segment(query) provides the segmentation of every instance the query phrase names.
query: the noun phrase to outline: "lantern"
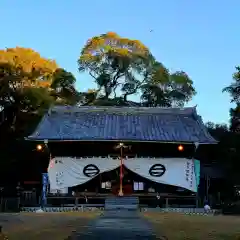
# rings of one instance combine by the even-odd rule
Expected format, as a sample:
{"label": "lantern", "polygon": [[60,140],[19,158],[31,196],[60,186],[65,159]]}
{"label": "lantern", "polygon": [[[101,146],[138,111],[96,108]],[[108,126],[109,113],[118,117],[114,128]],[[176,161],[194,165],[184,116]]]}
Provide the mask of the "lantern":
{"label": "lantern", "polygon": [[38,151],[41,151],[43,148],[41,144],[38,144],[36,147]]}
{"label": "lantern", "polygon": [[184,149],[185,148],[181,145],[179,145],[178,148],[179,151],[183,151]]}

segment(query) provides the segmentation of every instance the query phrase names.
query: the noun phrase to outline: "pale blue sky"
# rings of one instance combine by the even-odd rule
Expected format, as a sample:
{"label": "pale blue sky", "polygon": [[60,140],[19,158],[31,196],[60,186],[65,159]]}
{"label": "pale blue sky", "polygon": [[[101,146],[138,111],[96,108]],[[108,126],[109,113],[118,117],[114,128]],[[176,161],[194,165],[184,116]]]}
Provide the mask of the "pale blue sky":
{"label": "pale blue sky", "polygon": [[240,0],[234,0],[227,1],[207,0],[129,0],[94,0],[90,1],[80,0],[0,0],[0,19],[1,25],[0,48],[20,46],[33,48],[45,57],[54,58],[60,66],[74,73],[78,79],[77,86],[81,91],[93,87],[91,78],[86,74],[77,74],[77,59],[84,44],[90,37],[110,31],[116,32],[122,36],[139,40],[149,47],[155,57],[173,71],[178,70],[185,70],[193,80],[198,94],[189,105],[198,105],[198,111],[205,121],[228,122],[230,104],[229,96],[221,92],[223,87],[230,83],[235,66],[239,64],[240,52],[240,36],[239,32],[240,20]]}

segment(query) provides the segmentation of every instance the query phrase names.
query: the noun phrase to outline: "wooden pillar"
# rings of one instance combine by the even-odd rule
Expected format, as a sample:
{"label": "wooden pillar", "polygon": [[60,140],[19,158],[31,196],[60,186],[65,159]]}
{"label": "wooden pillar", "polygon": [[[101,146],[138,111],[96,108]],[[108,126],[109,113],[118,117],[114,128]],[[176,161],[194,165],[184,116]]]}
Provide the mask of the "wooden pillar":
{"label": "wooden pillar", "polygon": [[98,193],[100,193],[102,189],[102,175],[100,172],[99,177],[99,184]]}
{"label": "wooden pillar", "polygon": [[199,199],[198,192],[197,190],[196,197],[196,208],[200,207],[199,206]]}
{"label": "wooden pillar", "polygon": [[168,208],[169,206],[169,199],[167,197],[165,200],[165,208]]}
{"label": "wooden pillar", "polygon": [[74,204],[76,209],[78,206],[78,197],[75,197],[75,203]]}

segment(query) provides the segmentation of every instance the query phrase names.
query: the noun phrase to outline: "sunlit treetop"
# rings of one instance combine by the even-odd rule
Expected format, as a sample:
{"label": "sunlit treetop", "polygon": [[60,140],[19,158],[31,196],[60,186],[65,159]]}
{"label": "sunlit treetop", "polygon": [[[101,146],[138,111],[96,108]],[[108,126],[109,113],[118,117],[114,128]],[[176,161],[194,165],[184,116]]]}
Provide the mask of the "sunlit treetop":
{"label": "sunlit treetop", "polygon": [[3,50],[0,50],[0,62],[3,62],[11,64],[17,65],[23,69],[23,71],[28,72],[32,71],[33,69],[43,71],[50,72],[54,72],[58,67],[55,61],[53,60],[47,59],[43,57],[37,52],[29,48],[15,47],[17,48],[7,48]]}
{"label": "sunlit treetop", "polygon": [[51,79],[50,77],[55,71],[58,67],[56,62],[53,60],[47,59],[43,57],[37,52],[30,48],[17,47],[15,48],[8,48],[1,50],[0,51],[0,63],[4,63],[8,64],[13,67],[22,71],[28,74],[31,74],[34,79],[35,77],[35,80],[42,80],[40,81],[36,81],[34,85],[43,85],[43,87],[48,87],[51,83]]}
{"label": "sunlit treetop", "polygon": [[138,40],[132,40],[127,38],[123,38],[114,32],[108,32],[105,34],[103,34],[99,36],[96,36],[88,40],[86,44],[82,50],[80,60],[90,60],[95,61],[103,57],[104,57],[104,55],[109,53],[117,55],[122,56],[134,57],[134,55],[142,56],[143,57],[148,55],[149,51],[147,47],[142,43]]}

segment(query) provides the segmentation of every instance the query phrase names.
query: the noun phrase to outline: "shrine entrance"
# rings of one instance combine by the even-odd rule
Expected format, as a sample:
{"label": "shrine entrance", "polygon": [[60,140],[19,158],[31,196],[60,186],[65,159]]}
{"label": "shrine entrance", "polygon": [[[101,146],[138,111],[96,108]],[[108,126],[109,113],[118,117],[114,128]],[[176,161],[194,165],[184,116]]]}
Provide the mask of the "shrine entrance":
{"label": "shrine entrance", "polygon": [[[133,186],[134,188],[133,180],[130,175],[128,170],[124,167],[123,168],[123,174],[122,185],[123,195],[131,195],[133,192],[134,191]],[[120,188],[120,169],[119,167],[116,171],[118,172],[118,176],[117,177],[112,183],[112,193],[117,196],[119,194]]]}

